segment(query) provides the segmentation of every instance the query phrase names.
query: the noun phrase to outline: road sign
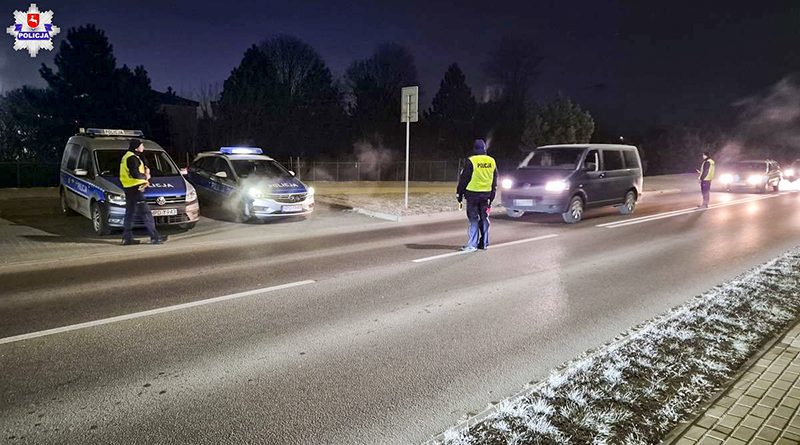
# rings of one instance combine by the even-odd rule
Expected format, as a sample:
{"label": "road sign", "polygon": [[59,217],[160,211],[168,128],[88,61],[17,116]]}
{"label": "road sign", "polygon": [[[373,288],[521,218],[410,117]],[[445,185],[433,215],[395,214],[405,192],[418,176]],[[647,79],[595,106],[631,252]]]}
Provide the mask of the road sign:
{"label": "road sign", "polygon": [[418,110],[419,96],[419,86],[410,86],[408,87],[403,87],[401,93],[401,122],[419,122]]}

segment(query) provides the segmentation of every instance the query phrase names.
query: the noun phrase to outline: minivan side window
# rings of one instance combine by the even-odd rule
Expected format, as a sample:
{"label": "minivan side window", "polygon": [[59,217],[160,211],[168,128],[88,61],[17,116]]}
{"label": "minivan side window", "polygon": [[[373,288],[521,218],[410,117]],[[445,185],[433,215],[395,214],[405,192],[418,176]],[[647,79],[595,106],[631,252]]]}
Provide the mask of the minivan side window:
{"label": "minivan side window", "polygon": [[603,158],[604,170],[608,171],[615,170],[619,170],[624,169],[622,154],[622,152],[618,150],[603,150]]}
{"label": "minivan side window", "polygon": [[92,165],[91,158],[89,151],[84,147],[80,152],[80,156],[77,165],[76,169],[81,169],[87,171],[90,178],[94,176]]}
{"label": "minivan side window", "polygon": [[80,151],[80,147],[74,144],[68,144],[65,150],[62,167],[71,170],[75,169]]}
{"label": "minivan side window", "polygon": [[591,172],[595,172],[600,169],[599,160],[599,152],[596,150],[590,150],[586,155],[583,166],[585,170],[586,169]]}
{"label": "minivan side window", "polygon": [[640,168],[639,162],[638,158],[633,150],[625,150],[623,152],[626,168],[631,169],[636,169]]}

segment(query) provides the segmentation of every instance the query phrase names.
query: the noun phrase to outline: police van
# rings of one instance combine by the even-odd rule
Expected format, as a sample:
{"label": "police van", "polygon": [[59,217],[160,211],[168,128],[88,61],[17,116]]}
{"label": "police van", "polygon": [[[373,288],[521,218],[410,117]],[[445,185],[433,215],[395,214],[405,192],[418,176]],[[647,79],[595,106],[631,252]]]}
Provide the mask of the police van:
{"label": "police van", "polygon": [[209,203],[221,206],[233,212],[239,221],[311,214],[314,208],[314,188],[307,186],[297,178],[295,174],[270,157],[263,154],[262,148],[254,147],[222,147],[217,151],[199,153],[188,169],[187,179],[196,187],[204,206]]}
{"label": "police van", "polygon": [[[93,231],[98,235],[108,235],[113,228],[123,228],[126,201],[119,177],[120,162],[127,150],[130,138],[142,138],[143,134],[140,130],[96,129],[82,129],[69,139],[63,154],[60,170],[60,200],[62,213],[66,215],[79,214],[91,219]],[[141,156],[151,172],[150,184],[144,193],[157,225],[175,225],[185,229],[193,228],[199,217],[199,208],[196,191],[183,177],[180,170],[163,148],[153,141],[142,139],[145,150]],[[143,226],[143,221],[135,220],[134,227]]]}

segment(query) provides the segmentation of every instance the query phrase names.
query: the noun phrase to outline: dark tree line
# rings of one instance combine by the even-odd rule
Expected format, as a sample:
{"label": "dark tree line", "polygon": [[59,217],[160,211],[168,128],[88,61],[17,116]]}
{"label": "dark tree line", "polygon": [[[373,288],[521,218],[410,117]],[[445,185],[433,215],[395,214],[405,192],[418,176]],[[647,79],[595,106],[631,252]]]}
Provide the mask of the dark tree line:
{"label": "dark tree line", "polygon": [[[201,110],[193,147],[171,147],[168,117],[158,109],[164,100],[177,99],[172,89],[163,94],[153,90],[145,67],[118,66],[111,45],[104,32],[91,25],[70,29],[58,48],[53,67],[42,65],[40,72],[48,87],[40,89],[26,87],[5,93],[0,99],[0,159],[58,160],[66,139],[80,127],[137,128],[169,149],[181,152],[202,151],[223,145],[250,144],[263,147],[279,158],[302,156],[307,158],[352,159],[355,149],[378,148],[398,158],[404,150],[405,128],[400,122],[400,88],[419,83],[414,57],[405,47],[391,42],[379,46],[371,56],[352,62],[341,80],[336,80],[320,55],[309,44],[290,36],[275,36],[248,48],[219,91],[203,90],[198,98]],[[414,156],[418,159],[454,159],[469,153],[472,139],[486,137],[495,156],[517,160],[521,147],[553,142],[589,142],[594,126],[591,116],[569,100],[560,96],[550,103],[536,104],[531,97],[542,60],[529,40],[503,39],[487,57],[484,70],[492,85],[488,100],[478,101],[468,85],[466,75],[455,62],[449,66],[427,109],[421,111],[422,121],[412,129]]]}

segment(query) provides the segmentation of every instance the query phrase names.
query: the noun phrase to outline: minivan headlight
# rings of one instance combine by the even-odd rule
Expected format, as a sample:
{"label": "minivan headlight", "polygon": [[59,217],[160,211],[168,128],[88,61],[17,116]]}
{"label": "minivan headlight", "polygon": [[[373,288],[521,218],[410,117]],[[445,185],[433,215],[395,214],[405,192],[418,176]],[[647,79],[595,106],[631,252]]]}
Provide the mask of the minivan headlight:
{"label": "minivan headlight", "polygon": [[724,173],[726,174],[722,174],[720,178],[722,184],[731,184],[733,181],[733,175],[728,173]]}
{"label": "minivan headlight", "polygon": [[121,206],[125,206],[126,204],[125,196],[124,195],[120,195],[115,193],[107,192],[106,195],[109,202],[115,205]]}
{"label": "minivan headlight", "polygon": [[186,202],[192,202],[196,200],[197,200],[197,194],[196,190],[193,186],[189,185],[187,189],[187,191],[185,199]]}
{"label": "minivan headlight", "polygon": [[507,190],[512,188],[513,184],[513,180],[509,178],[506,178],[501,181],[501,186],[502,188]]}
{"label": "minivan headlight", "polygon": [[563,192],[569,189],[569,182],[561,180],[559,181],[551,181],[547,182],[545,186],[545,190],[549,192]]}

